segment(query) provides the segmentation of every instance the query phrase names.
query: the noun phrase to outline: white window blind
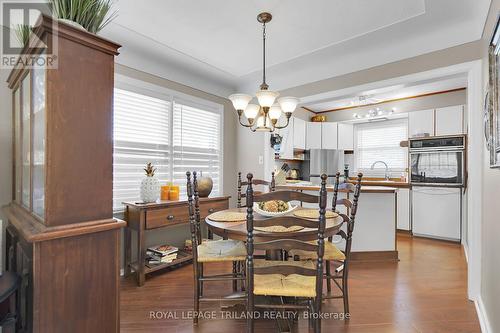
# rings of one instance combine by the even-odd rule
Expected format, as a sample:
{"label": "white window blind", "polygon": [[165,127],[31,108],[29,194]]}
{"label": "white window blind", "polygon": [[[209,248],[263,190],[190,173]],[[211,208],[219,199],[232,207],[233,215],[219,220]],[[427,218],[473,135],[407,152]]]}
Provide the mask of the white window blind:
{"label": "white window blind", "polygon": [[[212,177],[214,182],[214,188],[212,193],[216,195],[220,193],[222,155],[221,151],[222,117],[220,111],[210,107],[176,99],[172,96],[164,96],[143,90],[129,91],[133,88],[120,89],[116,88],[114,95],[114,161],[113,206],[114,211],[119,211],[123,209],[122,201],[138,201],[140,197],[140,184],[144,176],[144,168],[147,162],[152,162],[157,169],[156,175],[162,184],[173,182],[181,187],[181,196],[185,195],[186,171],[202,171],[204,175]],[[172,110],[172,100],[174,105]]]}
{"label": "white window blind", "polygon": [[196,171],[200,174],[211,177],[214,183],[212,193],[219,194],[220,188],[221,153],[220,149],[221,145],[221,117],[220,113],[202,109],[198,107],[187,105],[187,103],[181,101],[180,103],[174,102],[173,117],[173,180],[174,184],[180,185],[181,192],[181,196],[185,194],[186,188],[186,171]]}
{"label": "white window blind", "polygon": [[122,201],[139,201],[140,183],[144,176],[144,166],[151,161],[157,168],[156,175],[161,182],[166,182],[170,179],[169,136],[169,118],[171,102],[149,96],[115,88],[114,101],[114,169],[113,192],[113,207],[115,211],[123,208]]}
{"label": "white window blind", "polygon": [[[373,163],[380,160],[386,162],[389,168],[389,172],[402,172],[406,170],[408,161],[407,149],[400,147],[400,142],[408,139],[407,130],[407,119],[398,119],[389,121],[355,124],[355,157],[356,169],[368,175],[372,176],[383,177],[385,172],[385,167],[382,163],[378,163],[372,171],[371,167]],[[397,177],[398,175],[392,175]]]}

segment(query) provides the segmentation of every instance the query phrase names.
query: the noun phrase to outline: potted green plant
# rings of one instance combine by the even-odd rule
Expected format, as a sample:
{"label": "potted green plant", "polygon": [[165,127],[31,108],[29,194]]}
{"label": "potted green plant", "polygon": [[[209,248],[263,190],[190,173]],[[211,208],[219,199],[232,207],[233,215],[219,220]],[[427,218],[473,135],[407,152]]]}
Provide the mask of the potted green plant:
{"label": "potted green plant", "polygon": [[28,42],[32,31],[32,27],[28,25],[24,24],[19,24],[14,27],[15,34],[17,39],[22,46],[25,46]]}
{"label": "potted green plant", "polygon": [[111,11],[113,4],[113,0],[50,0],[52,7],[53,14],[61,21],[89,32],[97,34],[100,31],[116,17],[117,13],[116,11]]}

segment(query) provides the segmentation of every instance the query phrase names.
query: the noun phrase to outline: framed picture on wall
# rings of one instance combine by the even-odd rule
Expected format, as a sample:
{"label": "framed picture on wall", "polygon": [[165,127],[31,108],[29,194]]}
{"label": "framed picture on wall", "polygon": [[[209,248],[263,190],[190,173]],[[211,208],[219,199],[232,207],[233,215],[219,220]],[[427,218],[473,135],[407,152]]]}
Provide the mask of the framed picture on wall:
{"label": "framed picture on wall", "polygon": [[492,37],[489,48],[489,101],[487,107],[489,114],[485,122],[489,128],[485,128],[487,144],[489,148],[490,156],[490,167],[495,168],[500,168],[500,95],[499,91],[500,83],[500,31],[499,26],[500,20],[497,20],[497,24]]}

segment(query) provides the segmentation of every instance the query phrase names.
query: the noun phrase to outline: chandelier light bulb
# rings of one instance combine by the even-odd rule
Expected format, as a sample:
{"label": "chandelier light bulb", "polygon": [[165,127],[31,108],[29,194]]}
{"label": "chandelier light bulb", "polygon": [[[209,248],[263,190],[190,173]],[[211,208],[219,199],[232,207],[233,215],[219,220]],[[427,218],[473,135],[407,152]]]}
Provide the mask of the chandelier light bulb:
{"label": "chandelier light bulb", "polygon": [[229,96],[229,98],[232,102],[235,109],[238,110],[245,110],[248,104],[251,100],[252,96],[245,94],[233,94]]}
{"label": "chandelier light bulb", "polygon": [[254,104],[248,104],[244,110],[244,114],[247,119],[255,119],[260,110],[260,108],[258,105]]}
{"label": "chandelier light bulb", "polygon": [[298,98],[287,96],[288,97],[283,97],[278,99],[278,103],[280,104],[282,110],[286,113],[290,113],[294,112],[297,106],[300,101]]}
{"label": "chandelier light bulb", "polygon": [[279,95],[279,93],[277,92],[266,90],[261,90],[256,93],[256,96],[261,107],[271,107],[274,103],[276,99]]}
{"label": "chandelier light bulb", "polygon": [[282,111],[282,110],[280,106],[276,104],[272,105],[269,110],[269,115],[270,119],[274,120],[278,120],[280,118]]}

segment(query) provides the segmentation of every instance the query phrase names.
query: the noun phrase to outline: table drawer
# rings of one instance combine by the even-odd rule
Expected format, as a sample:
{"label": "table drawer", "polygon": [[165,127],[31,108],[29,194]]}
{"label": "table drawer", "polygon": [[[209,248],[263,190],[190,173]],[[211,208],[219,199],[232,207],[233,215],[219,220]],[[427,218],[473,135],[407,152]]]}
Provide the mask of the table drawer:
{"label": "table drawer", "polygon": [[180,206],[162,209],[148,210],[146,213],[146,229],[151,229],[164,227],[170,225],[189,222],[189,218],[188,205]]}
{"label": "table drawer", "polygon": [[206,216],[218,211],[224,210],[229,208],[229,205],[227,200],[223,200],[225,201],[210,202],[200,203],[200,208],[201,222],[203,222]]}

